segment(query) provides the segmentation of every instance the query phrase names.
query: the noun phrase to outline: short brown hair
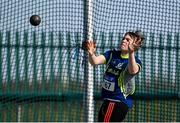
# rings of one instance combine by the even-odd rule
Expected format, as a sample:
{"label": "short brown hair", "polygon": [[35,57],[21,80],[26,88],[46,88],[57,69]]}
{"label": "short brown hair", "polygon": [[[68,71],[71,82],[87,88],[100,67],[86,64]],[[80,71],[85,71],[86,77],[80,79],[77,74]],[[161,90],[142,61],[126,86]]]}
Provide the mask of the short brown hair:
{"label": "short brown hair", "polygon": [[126,31],[125,36],[128,35],[132,38],[134,39],[136,37],[142,40],[142,42],[145,38],[142,32],[138,30],[139,31],[131,32],[127,32]]}

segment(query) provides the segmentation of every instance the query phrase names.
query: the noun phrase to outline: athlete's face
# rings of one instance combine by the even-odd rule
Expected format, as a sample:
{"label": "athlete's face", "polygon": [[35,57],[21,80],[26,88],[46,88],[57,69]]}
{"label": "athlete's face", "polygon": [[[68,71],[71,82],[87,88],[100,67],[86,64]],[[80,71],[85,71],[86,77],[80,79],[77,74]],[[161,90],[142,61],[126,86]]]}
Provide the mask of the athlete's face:
{"label": "athlete's face", "polygon": [[121,42],[120,47],[121,51],[126,52],[128,52],[128,47],[130,43],[133,43],[133,39],[128,35],[125,35]]}

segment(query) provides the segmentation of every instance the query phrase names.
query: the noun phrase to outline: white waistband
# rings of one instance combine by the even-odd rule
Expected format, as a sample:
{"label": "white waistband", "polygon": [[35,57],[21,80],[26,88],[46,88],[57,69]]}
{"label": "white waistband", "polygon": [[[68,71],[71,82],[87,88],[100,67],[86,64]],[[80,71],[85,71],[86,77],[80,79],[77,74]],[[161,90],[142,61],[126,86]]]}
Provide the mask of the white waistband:
{"label": "white waistband", "polygon": [[117,102],[122,102],[120,100],[110,99],[108,98],[104,98],[104,100],[114,101]]}

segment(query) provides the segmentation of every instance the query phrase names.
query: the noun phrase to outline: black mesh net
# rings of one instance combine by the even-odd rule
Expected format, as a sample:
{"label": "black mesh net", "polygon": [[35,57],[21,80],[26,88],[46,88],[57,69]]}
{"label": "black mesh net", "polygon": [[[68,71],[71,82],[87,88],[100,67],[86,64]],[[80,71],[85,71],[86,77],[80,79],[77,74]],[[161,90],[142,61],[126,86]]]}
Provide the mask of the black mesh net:
{"label": "black mesh net", "polygon": [[[180,90],[180,51],[179,53],[180,45],[180,34],[179,30],[180,26],[180,2],[176,0],[155,1],[145,0],[130,1],[130,0],[102,0],[91,1],[88,5],[92,7],[91,15],[87,15],[87,1],[77,0],[73,1],[69,0],[55,0],[51,1],[47,0],[41,0],[37,1],[31,0],[19,0],[15,1],[11,0],[1,0],[0,4],[0,64],[0,121],[37,121],[62,121],[67,122],[77,121],[75,122],[86,121],[90,117],[93,121],[97,121],[98,112],[102,102],[100,97],[102,77],[105,70],[104,65],[94,67],[89,76],[87,66],[88,62],[86,54],[81,45],[87,36],[88,24],[88,19],[92,19],[92,29],[93,39],[97,45],[97,54],[101,54],[110,49],[117,48],[125,32],[130,31],[141,30],[145,35],[145,42],[142,48],[137,53],[143,64],[142,70],[136,78],[136,90],[133,96],[134,106],[127,115],[125,121],[180,121],[180,104],[179,100]],[[38,26],[31,25],[29,20],[32,15],[39,15],[41,22]],[[93,78],[93,82],[89,82],[87,78]],[[89,89],[88,82],[94,85]],[[88,101],[90,96],[94,97],[92,101]],[[88,90],[93,91],[93,95],[89,94]],[[89,114],[86,110],[90,110]]]}

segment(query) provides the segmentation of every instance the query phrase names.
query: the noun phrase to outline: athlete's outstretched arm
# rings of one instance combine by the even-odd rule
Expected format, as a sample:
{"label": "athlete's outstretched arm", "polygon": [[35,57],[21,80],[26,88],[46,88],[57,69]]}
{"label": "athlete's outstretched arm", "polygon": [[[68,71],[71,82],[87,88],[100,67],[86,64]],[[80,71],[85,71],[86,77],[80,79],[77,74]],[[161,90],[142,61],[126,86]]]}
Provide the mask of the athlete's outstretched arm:
{"label": "athlete's outstretched arm", "polygon": [[140,68],[136,62],[134,52],[133,53],[129,53],[129,58],[128,67],[128,71],[130,74],[134,74],[138,73]]}
{"label": "athlete's outstretched arm", "polygon": [[95,52],[96,50],[96,46],[95,42],[91,41],[86,41],[85,44],[84,44],[88,52],[89,56],[89,63],[90,61],[91,65],[95,65],[104,64],[106,60],[104,56],[105,55],[102,55],[96,56]]}
{"label": "athlete's outstretched arm", "polygon": [[142,44],[142,40],[137,38],[135,38],[135,40],[131,43],[130,43],[128,48],[129,50],[129,59],[128,66],[128,70],[130,74],[135,74],[139,72],[140,68],[140,66],[136,63],[135,56],[135,51],[136,51],[140,48]]}

